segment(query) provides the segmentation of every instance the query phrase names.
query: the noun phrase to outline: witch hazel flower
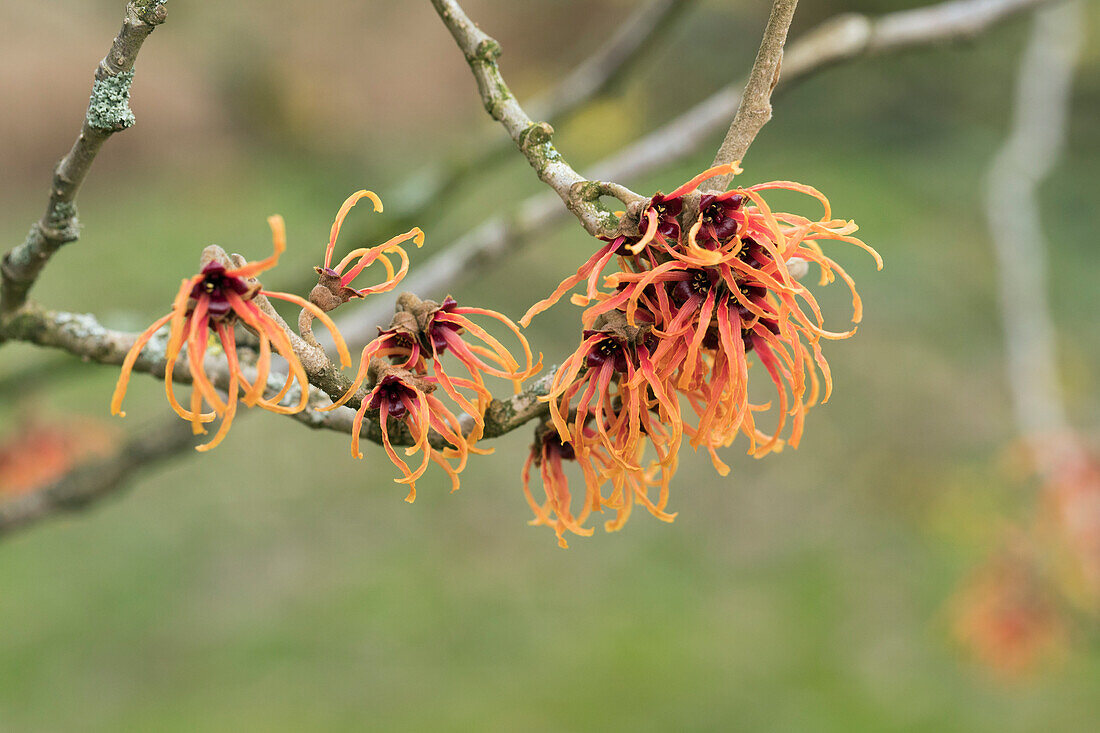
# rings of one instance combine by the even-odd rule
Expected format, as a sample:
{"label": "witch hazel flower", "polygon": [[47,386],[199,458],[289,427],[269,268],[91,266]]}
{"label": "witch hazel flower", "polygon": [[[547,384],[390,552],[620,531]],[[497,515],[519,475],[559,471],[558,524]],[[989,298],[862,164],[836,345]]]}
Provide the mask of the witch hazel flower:
{"label": "witch hazel flower", "polygon": [[[807,409],[819,399],[828,400],[832,377],[820,349],[819,340],[845,338],[855,333],[826,331],[816,298],[791,274],[802,262],[818,263],[826,283],[838,276],[848,284],[853,298],[853,323],[860,321],[863,311],[853,283],[844,270],[821,252],[819,240],[838,240],[853,243],[872,253],[880,267],[878,255],[854,236],[855,224],[832,219],[829,201],[816,189],[791,182],[775,182],[719,193],[695,193],[693,188],[712,175],[735,171],[726,166],[704,172],[669,196],[681,200],[680,213],[692,221],[675,241],[659,233],[660,216],[650,207],[642,211],[655,234],[639,239],[647,258],[624,262],[623,271],[606,277],[606,286],[615,288],[614,294],[597,294],[598,303],[587,309],[581,319],[586,324],[611,309],[622,309],[631,323],[641,310],[662,337],[654,358],[664,376],[671,377],[677,390],[701,393],[708,424],[693,439],[693,444],[729,444],[743,420],[751,418],[753,408],[747,403],[748,353],[754,351],[776,388],[779,422],[774,434],[757,445],[758,432],[751,422],[747,427],[753,455],[763,455],[784,445],[779,436],[790,418],[789,445],[798,445]],[[818,220],[771,211],[760,192],[778,188],[811,195],[823,204],[824,216]],[[730,422],[712,420],[731,399],[735,403],[723,412],[736,418]],[[823,395],[816,370],[824,383]]]}
{"label": "witch hazel flower", "polygon": [[639,269],[655,258],[646,251],[649,247],[666,248],[677,243],[681,233],[680,217],[684,207],[683,195],[711,176],[729,172],[741,172],[735,165],[717,167],[701,174],[668,195],[657,192],[637,213],[638,223],[634,233],[624,233],[609,239],[602,238],[606,243],[583,264],[574,275],[563,280],[550,296],[534,304],[520,320],[520,324],[526,327],[534,317],[552,306],[574,287],[582,282],[587,282],[585,295],[575,295],[573,299],[576,304],[583,305],[597,297],[599,277],[617,255],[624,266],[631,263]]}
{"label": "witch hazel flower", "polygon": [[[424,233],[420,228],[415,227],[376,246],[352,250],[333,267],[332,261],[337,239],[344,221],[351,210],[361,199],[366,198],[373,204],[375,213],[383,212],[382,200],[373,192],[368,190],[360,190],[348,197],[339,210],[333,223],[322,266],[314,268],[319,276],[318,283],[310,293],[310,300],[327,312],[350,300],[390,291],[398,285],[407,273],[409,265],[408,255],[400,244],[412,240],[419,249],[424,244]],[[353,284],[363,271],[375,263],[382,265],[387,276],[379,284],[353,288]],[[398,256],[399,265],[395,268],[390,255]]]}
{"label": "witch hazel flower", "polygon": [[[833,380],[820,343],[850,337],[856,330],[826,330],[821,308],[811,290],[801,282],[810,265],[818,265],[822,286],[840,278],[851,291],[853,325],[862,319],[862,306],[851,276],[822,250],[829,240],[852,244],[870,253],[881,270],[882,262],[876,252],[854,236],[856,224],[833,217],[829,200],[814,188],[790,181],[777,181],[723,191],[698,190],[711,177],[742,172],[736,163],[708,169],[668,194],[658,193],[623,216],[617,234],[604,240],[604,244],[547,298],[534,304],[521,321],[523,325],[577,287],[570,300],[584,309],[580,320],[584,330],[580,348],[558,369],[551,392],[551,417],[556,428],[579,454],[589,428],[623,472],[643,470],[631,457],[640,445],[677,450],[683,433],[694,449],[706,448],[720,475],[730,471],[716,451],[731,445],[740,434],[748,437],[748,453],[758,457],[800,443],[808,408],[829,398]],[[775,189],[812,196],[824,211],[817,219],[773,210],[764,196]],[[763,405],[749,401],[749,375],[762,371],[774,387],[774,397]],[[676,463],[665,455],[655,465],[673,471]],[[763,413],[771,413],[771,430],[763,426]],[[631,409],[633,401],[649,409]]]}
{"label": "witch hazel flower", "polygon": [[[585,495],[578,513],[573,513],[573,498],[563,462],[578,460],[572,444],[563,440],[550,421],[545,421],[536,428],[535,437],[522,470],[521,477],[524,493],[535,517],[528,523],[535,526],[550,526],[555,530],[560,548],[568,548],[568,543],[564,536],[567,531],[580,536],[591,536],[594,530],[582,526],[593,509],[600,507],[598,484],[585,478]],[[537,469],[542,485],[544,497],[536,499],[531,487],[532,468]],[[607,467],[612,464],[612,460],[598,449],[585,457],[590,461],[596,461]]]}
{"label": "witch hazel flower", "polygon": [[[255,277],[275,266],[286,247],[285,226],[281,216],[272,216],[268,220],[273,236],[273,254],[266,259],[254,262],[232,261],[217,245],[204,249],[199,273],[182,281],[169,313],[157,320],[139,336],[125,358],[111,403],[111,414],[126,416],[121,408],[132,370],[142,351],[157,331],[168,324],[169,332],[165,355],[165,390],[169,404],[180,417],[191,422],[196,434],[207,432],[203,425],[220,418],[222,422],[213,438],[196,449],[204,452],[216,446],[225,438],[236,413],[238,402],[283,414],[292,414],[305,409],[309,398],[308,378],[281,320],[277,320],[257,303],[258,298],[272,298],[294,303],[321,320],[331,332],[343,367],[352,365],[348,350],[334,323],[318,306],[293,294],[264,290]],[[221,397],[207,374],[205,364],[211,333],[217,337],[226,361],[228,380],[225,400]],[[243,372],[238,356],[235,329],[239,324],[250,331],[259,339],[258,355],[252,380]],[[173,390],[173,374],[181,354],[186,356],[192,383],[191,398],[187,407],[180,404]],[[273,351],[287,361],[289,373],[281,390],[272,397],[265,396]],[[296,382],[301,396],[297,404],[285,407],[281,402]]]}
{"label": "witch hazel flower", "polygon": [[1053,583],[1038,554],[1021,532],[972,573],[955,595],[950,605],[953,635],[974,660],[986,666],[990,671],[1007,679],[1025,679],[1064,657],[1068,645],[1070,628],[1067,623],[1067,609],[1059,599]]}
{"label": "witch hazel flower", "polygon": [[[584,524],[595,513],[614,512],[614,516],[604,521],[605,531],[612,532],[622,528],[636,504],[641,504],[652,514],[663,521],[671,522],[676,516],[665,511],[669,496],[669,481],[675,470],[675,452],[672,465],[656,463],[647,470],[625,468],[610,455],[589,421],[579,432],[559,433],[552,420],[545,420],[535,429],[535,437],[522,471],[521,478],[525,496],[535,516],[528,524],[536,526],[548,526],[554,529],[560,547],[568,548],[566,533],[582,536],[591,536],[594,530]],[[566,470],[567,463],[577,463],[584,479],[584,493],[574,497]],[[535,469],[541,482],[543,492],[537,498],[532,486],[532,474]],[[609,486],[610,494],[605,497],[601,491],[604,486]]]}
{"label": "witch hazel flower", "polygon": [[545,401],[549,402],[550,416],[559,434],[576,439],[584,433],[584,426],[591,419],[595,432],[611,456],[623,467],[637,469],[636,456],[644,436],[652,433],[651,425],[655,420],[672,426],[672,455],[676,452],[682,431],[679,407],[655,372],[650,355],[656,339],[650,328],[629,325],[621,314],[615,312],[605,315],[583,334],[581,345],[559,366]]}
{"label": "witch hazel flower", "polygon": [[[354,395],[366,377],[371,358],[386,357],[393,363],[418,374],[427,374],[429,365],[434,378],[446,394],[474,419],[474,427],[467,439],[471,444],[480,438],[484,424],[483,414],[493,397],[483,382],[486,375],[509,380],[517,393],[523,381],[541,369],[541,356],[535,361],[526,339],[515,324],[503,314],[487,309],[461,305],[449,295],[440,303],[430,300],[423,300],[411,293],[404,293],[397,299],[396,312],[389,326],[364,348],[359,369],[350,389],[335,404],[342,405]],[[523,354],[523,364],[495,337],[472,318],[491,318],[506,327],[517,339]],[[443,356],[449,353],[462,366],[467,376],[449,373]]]}
{"label": "witch hazel flower", "polygon": [[[359,448],[359,438],[366,414],[370,412],[377,415],[384,448],[391,461],[403,474],[394,481],[409,486],[406,502],[414,502],[416,495],[416,482],[425,472],[430,462],[434,462],[444,469],[452,481],[452,491],[459,489],[459,474],[465,467],[469,451],[459,420],[433,393],[439,384],[433,377],[426,377],[404,368],[391,365],[378,358],[372,358],[368,370],[369,381],[373,386],[363,399],[356,413],[352,428],[352,455],[357,458],[363,458]],[[414,443],[404,450],[406,456],[422,453],[421,463],[415,468],[411,468],[396,451],[391,434],[393,422],[404,424]],[[442,448],[434,447],[429,434],[434,431],[445,444]],[[455,459],[454,466],[447,459]]]}

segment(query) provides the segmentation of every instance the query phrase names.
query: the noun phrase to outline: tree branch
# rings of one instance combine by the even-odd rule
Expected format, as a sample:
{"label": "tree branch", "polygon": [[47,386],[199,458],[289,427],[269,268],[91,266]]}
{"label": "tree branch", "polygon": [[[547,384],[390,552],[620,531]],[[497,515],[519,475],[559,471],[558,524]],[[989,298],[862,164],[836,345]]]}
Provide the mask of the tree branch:
{"label": "tree branch", "polygon": [[[432,0],[433,5],[465,56],[476,79],[482,100],[487,112],[502,125],[542,181],[555,190],[566,207],[575,215],[590,234],[596,235],[614,231],[619,219],[599,203],[598,197],[589,197],[586,189],[592,182],[579,175],[564,159],[551,141],[553,128],[545,122],[534,122],[520,106],[501,75],[497,62],[501,51],[498,43],[478,28],[469,18],[455,0]],[[616,194],[626,205],[643,201],[644,197],[623,189]]]}
{"label": "tree branch", "polygon": [[[639,7],[619,25],[611,36],[551,89],[530,100],[525,106],[532,118],[545,120],[556,124],[571,117],[590,101],[602,97],[613,89],[647,52],[651,50],[660,36],[674,26],[676,18],[697,0],[651,0]],[[421,183],[410,190],[409,197],[402,205],[400,221],[414,223],[423,217],[426,208],[439,206],[442,199],[460,188],[462,183],[476,174],[481,174],[503,160],[511,147],[510,140],[495,135],[476,144],[474,152],[460,157],[444,167],[425,169],[411,177]]]}
{"label": "tree branch", "polygon": [[[1074,594],[1082,594],[1095,612],[1100,606],[1100,472],[1097,461],[1070,422],[1058,373],[1057,336],[1050,307],[1047,265],[1048,241],[1044,235],[1039,204],[1039,187],[1064,155],[1074,69],[1083,44],[1084,4],[1075,0],[1036,13],[1031,37],[1021,60],[1010,134],[992,161],[987,180],[986,212],[992,237],[998,285],[999,307],[1005,336],[1007,377],[1017,432],[1026,443],[1042,486],[1041,514],[1045,521],[1051,508],[1061,537],[1057,541],[1075,557],[1079,582]],[[1038,537],[1043,544],[1051,542],[1050,535]]]}
{"label": "tree branch", "polygon": [[[766,27],[735,116],[712,164],[714,166],[742,161],[758,132],[772,117],[771,93],[778,83],[786,38],[797,4],[797,0],[774,0]],[[726,190],[733,175],[727,174],[709,179],[700,184],[700,189]]]}
{"label": "tree branch", "polygon": [[[137,335],[105,328],[91,315],[46,310],[29,302],[0,328],[0,336],[63,350],[89,361],[117,365],[122,364]],[[549,392],[552,371],[529,385],[526,390],[508,399],[495,399],[490,403],[485,416],[485,437],[497,437],[518,428],[530,420],[548,414],[547,405],[536,400]],[[319,379],[315,367],[309,378],[321,383],[325,389],[311,389],[310,407],[290,417],[310,427],[336,430],[350,435],[354,410],[345,407],[323,412],[317,409],[330,403],[330,398],[341,396],[351,384],[335,366],[329,363],[330,373],[322,366]],[[163,332],[151,340],[136,360],[133,370],[163,378],[166,362],[165,355],[167,340]],[[204,363],[205,371],[213,383],[224,391],[230,382],[225,362],[211,355]],[[382,434],[377,418],[368,415],[360,436],[376,443],[382,443]],[[176,363],[172,378],[176,383],[191,384],[191,374],[184,357]],[[400,425],[391,430],[391,443],[410,446],[413,442],[404,426]],[[271,373],[267,379],[273,391],[278,391],[285,382],[285,375]],[[284,398],[284,404],[295,404],[301,394],[296,387],[292,387]],[[242,364],[242,371],[247,378],[254,380],[256,372]],[[361,406],[360,398],[354,397],[346,404],[353,408]],[[441,439],[433,434],[433,446],[442,447]]]}
{"label": "tree branch", "polygon": [[1021,63],[1010,135],[993,160],[988,176],[986,212],[991,232],[998,279],[999,302],[1006,342],[1007,374],[1017,428],[1022,437],[1029,442],[1042,475],[1052,475],[1061,461],[1061,452],[1051,448],[1071,433],[1058,376],[1055,329],[1047,295],[1047,241],[1043,233],[1037,195],[1039,186],[1060,159],[1064,147],[1073,70],[1082,41],[1080,3],[1070,2],[1037,14],[1032,37]]}
{"label": "tree branch", "polygon": [[[953,0],[928,7],[891,13],[875,18],[849,13],[826,20],[786,47],[784,67],[777,89],[789,88],[794,82],[839,63],[869,56],[903,52],[943,43],[967,40],[1025,11],[1049,4],[1054,0]],[[563,219],[566,213],[554,197],[540,193],[520,203],[512,215],[494,215],[420,266],[406,280],[403,287],[417,293],[444,293],[449,287],[506,254],[513,253],[532,237],[544,233],[546,228]],[[744,80],[727,86],[673,120],[615,154],[591,166],[593,178],[605,180],[628,180],[642,176],[693,153],[738,110]],[[348,343],[364,343],[374,337],[376,325],[385,325],[392,313],[392,302],[380,298],[337,320]]]}
{"label": "tree branch", "polygon": [[62,159],[55,170],[48,205],[41,219],[33,225],[25,241],[7,253],[0,264],[0,320],[14,312],[25,302],[27,294],[51,256],[62,246],[79,238],[79,231],[75,198],[99,150],[108,137],[135,124],[134,116],[128,104],[135,60],[145,39],[166,18],[165,0],[132,0],[128,3],[123,24],[108,53],[97,67],[89,103],[80,134],[69,153]]}

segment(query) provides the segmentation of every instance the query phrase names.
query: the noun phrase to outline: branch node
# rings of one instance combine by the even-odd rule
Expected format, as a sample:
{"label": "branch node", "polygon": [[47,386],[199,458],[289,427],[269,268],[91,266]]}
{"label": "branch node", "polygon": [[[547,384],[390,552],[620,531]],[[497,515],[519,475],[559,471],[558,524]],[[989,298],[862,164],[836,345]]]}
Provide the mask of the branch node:
{"label": "branch node", "polygon": [[161,24],[165,21],[167,14],[166,0],[133,0],[132,5],[135,15],[143,22],[149,25],[154,26]]}
{"label": "branch node", "polygon": [[475,58],[486,63],[495,63],[495,60],[501,56],[502,50],[500,44],[495,40],[491,38],[486,38],[477,45],[475,54]]}
{"label": "branch node", "polygon": [[544,121],[531,124],[520,133],[519,145],[522,152],[527,156],[531,151],[532,147],[545,144],[550,142],[554,133],[553,127]]}

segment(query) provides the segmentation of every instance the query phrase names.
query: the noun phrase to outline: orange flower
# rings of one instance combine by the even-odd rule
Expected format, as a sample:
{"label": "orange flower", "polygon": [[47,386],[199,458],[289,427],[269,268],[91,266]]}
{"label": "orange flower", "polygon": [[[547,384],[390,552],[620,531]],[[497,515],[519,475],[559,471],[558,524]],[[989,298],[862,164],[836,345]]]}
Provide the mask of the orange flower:
{"label": "orange flower", "polygon": [[1034,672],[1044,658],[1054,655],[1064,644],[1066,631],[1063,619],[1030,558],[1010,548],[1001,552],[975,573],[953,601],[954,622],[953,630],[956,637],[976,659],[998,673],[1010,677],[1019,677]]}
{"label": "orange flower", "polygon": [[1100,609],[1100,463],[1078,436],[1064,435],[1049,440],[1048,452],[1057,458],[1047,460],[1053,467],[1046,477],[1043,488],[1044,498],[1050,509],[1061,545],[1068,551],[1067,579],[1075,595],[1082,595],[1081,601],[1095,609]]}
{"label": "orange flower", "polygon": [[[591,536],[594,530],[583,526],[592,512],[603,512],[605,508],[615,511],[615,517],[604,522],[605,530],[611,532],[621,529],[630,515],[635,503],[640,503],[652,514],[663,521],[671,522],[676,516],[665,511],[669,496],[668,484],[675,470],[675,452],[670,462],[655,461],[648,470],[624,467],[620,461],[612,457],[594,429],[589,424],[570,432],[566,441],[557,430],[552,420],[546,420],[536,428],[535,437],[521,475],[524,492],[535,517],[529,524],[554,528],[560,547],[567,548],[566,531],[581,536]],[[585,480],[585,494],[578,510],[574,511],[574,500],[563,462],[575,461],[581,469]],[[538,469],[545,500],[536,499],[531,487],[532,467]],[[610,481],[611,494],[604,498],[600,489]],[[641,450],[633,458],[635,463],[641,463]],[[651,496],[651,491],[656,486],[658,494],[655,500]],[[661,445],[665,441],[657,440],[654,445]]]}
{"label": "orange flower", "polygon": [[[407,275],[409,264],[408,255],[400,244],[412,239],[418,248],[424,244],[424,233],[417,226],[374,247],[356,249],[350,252],[333,268],[331,264],[337,238],[347,215],[360,199],[367,198],[373,203],[375,212],[383,212],[382,202],[376,194],[367,190],[360,190],[347,198],[338,212],[330,231],[330,237],[325,253],[323,265],[315,268],[319,276],[319,282],[310,295],[310,300],[327,312],[350,299],[390,291]],[[383,264],[387,277],[379,284],[362,288],[354,288],[350,285],[364,270],[376,262]],[[400,264],[397,270],[387,255],[393,254],[399,258]]]}
{"label": "orange flower", "polygon": [[[358,372],[351,387],[334,406],[343,404],[354,395],[366,377],[372,357],[389,357],[393,363],[420,375],[426,374],[429,361],[438,386],[475,420],[475,429],[467,438],[471,444],[480,438],[484,423],[483,414],[493,397],[484,384],[483,375],[509,379],[517,393],[523,381],[541,369],[541,357],[535,364],[528,342],[513,322],[505,316],[489,309],[461,306],[449,295],[440,303],[421,299],[410,293],[403,293],[397,300],[397,313],[387,329],[379,329],[379,335],[364,348]],[[516,336],[524,353],[523,367],[501,342],[472,320],[471,316],[482,316],[499,321]],[[442,357],[449,351],[466,370],[470,378],[453,376],[447,372]],[[470,390],[475,396],[473,401],[459,390]]]}
{"label": "orange flower", "polygon": [[[441,402],[431,394],[437,387],[434,378],[420,376],[406,369],[390,366],[378,359],[372,359],[369,371],[374,386],[357,410],[352,429],[352,455],[357,458],[363,458],[359,448],[359,438],[366,412],[370,410],[378,413],[384,448],[391,461],[404,475],[395,482],[409,485],[410,489],[405,501],[414,502],[416,495],[416,481],[426,470],[430,459],[441,466],[452,479],[452,491],[459,489],[458,475],[464,469],[469,451],[458,418]],[[413,439],[413,445],[404,450],[407,457],[419,451],[424,455],[417,469],[411,469],[394,449],[390,434],[390,424],[392,420],[403,421]],[[429,430],[433,430],[452,447],[438,450],[429,441]],[[447,458],[457,458],[456,466],[448,463]]]}
{"label": "orange flower", "polygon": [[565,360],[555,375],[549,394],[544,399],[550,403],[550,415],[558,433],[570,440],[579,439],[590,419],[600,442],[613,460],[625,469],[639,469],[635,459],[645,436],[654,434],[654,410],[661,422],[673,427],[666,455],[676,455],[682,432],[679,404],[669,395],[654,369],[650,354],[656,339],[650,329],[629,326],[619,313],[606,314],[584,334],[579,348]]}
{"label": "orange flower", "polygon": [[0,498],[28,493],[52,483],[81,463],[109,455],[115,450],[118,437],[110,427],[98,421],[67,417],[64,421],[44,420],[29,415],[20,419],[16,428],[0,442]]}
{"label": "orange flower", "polygon": [[[706,170],[668,195],[657,193],[640,210],[637,232],[616,237],[603,246],[546,299],[534,304],[520,322],[524,325],[583,281],[585,292],[572,295],[571,302],[584,307],[582,345],[560,366],[549,396],[554,427],[568,441],[582,440],[589,419],[607,454],[627,473],[643,468],[633,457],[646,441],[660,452],[658,466],[673,471],[681,434],[686,432],[693,448],[705,447],[722,476],[729,470],[716,453],[742,433],[749,438],[749,454],[760,456],[800,442],[808,408],[829,398],[833,380],[819,342],[847,338],[856,330],[827,331],[817,299],[799,280],[811,262],[820,268],[822,286],[840,277],[851,290],[854,324],[862,318],[861,302],[849,274],[822,251],[821,242],[832,240],[853,244],[869,252],[881,269],[880,256],[856,237],[854,222],[834,219],[827,199],[814,188],[784,180],[721,192],[697,191],[698,185],[715,175],[741,172],[735,163]],[[772,211],[762,194],[778,188],[815,197],[825,210],[818,219]],[[750,361],[757,361],[775,388],[775,401],[764,404],[749,403]],[[776,404],[774,430],[762,430],[758,416]],[[691,412],[681,413],[678,397],[683,397]],[[667,440],[654,440],[662,424]],[[604,274],[617,258],[618,271]]]}
{"label": "orange flower", "polygon": [[[332,321],[318,306],[295,295],[264,290],[254,278],[260,273],[274,267],[286,247],[284,222],[280,216],[267,219],[273,233],[273,254],[266,259],[227,269],[221,260],[220,250],[206,249],[201,273],[182,281],[171,310],[140,334],[125,358],[111,404],[111,413],[124,416],[121,407],[133,367],[143,349],[157,331],[167,324],[170,329],[165,355],[165,389],[170,406],[183,418],[190,421],[196,434],[206,432],[202,425],[221,417],[221,424],[213,439],[196,449],[204,452],[218,445],[228,432],[237,408],[239,390],[243,389],[242,403],[280,413],[292,414],[305,408],[309,398],[309,381],[284,327],[257,305],[254,299],[261,295],[291,302],[307,310],[329,327],[339,352],[342,366],[350,366],[350,356],[343,340]],[[221,398],[206,373],[205,360],[211,332],[216,333],[226,360],[228,375],[227,400]],[[259,353],[254,379],[250,380],[242,370],[237,356],[235,329],[238,321],[259,337]],[[193,385],[189,407],[185,409],[176,399],[173,388],[174,367],[184,347]],[[272,348],[288,362],[289,373],[283,388],[273,397],[265,397]],[[279,404],[296,381],[301,392],[298,404],[289,407]],[[208,412],[203,411],[204,403],[212,409]]]}

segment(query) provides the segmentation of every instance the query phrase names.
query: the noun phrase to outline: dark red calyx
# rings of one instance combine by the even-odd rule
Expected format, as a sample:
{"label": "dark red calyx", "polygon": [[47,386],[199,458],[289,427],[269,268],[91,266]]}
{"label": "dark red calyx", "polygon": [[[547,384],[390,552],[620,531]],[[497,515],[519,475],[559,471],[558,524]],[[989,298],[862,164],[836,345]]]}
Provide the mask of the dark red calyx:
{"label": "dark red calyx", "polygon": [[[458,305],[456,300],[448,295],[438,307],[428,313],[426,319],[426,324],[423,330],[426,335],[427,342],[424,346],[434,349],[434,353],[440,356],[448,349],[447,334],[453,334],[457,335],[463,332],[462,326],[447,320],[438,319],[440,313],[446,314],[453,312]],[[423,301],[427,304],[432,301]]]}
{"label": "dark red calyx", "polygon": [[693,296],[705,297],[718,280],[716,273],[701,269],[687,270],[688,277],[671,283],[670,297],[676,305],[682,305]]}
{"label": "dark red calyx", "polygon": [[534,440],[531,450],[535,458],[535,464],[541,466],[544,456],[557,454],[562,460],[575,460],[576,456],[575,449],[571,442],[564,441],[551,420],[547,419],[539,424],[535,429]]}
{"label": "dark red calyx", "polygon": [[742,239],[742,246],[737,255],[738,259],[745,263],[755,267],[761,267],[767,264],[771,259],[764,247],[751,238],[746,237]]}
{"label": "dark red calyx", "polygon": [[256,291],[242,278],[227,274],[226,268],[220,263],[215,260],[205,265],[201,271],[202,279],[193,286],[190,297],[196,301],[206,298],[208,305],[208,314],[215,319],[222,319],[231,312],[232,308],[229,302],[227,293],[232,292],[247,299],[251,298]]}
{"label": "dark red calyx", "polygon": [[[604,337],[591,346],[586,357],[586,366],[593,369],[603,367],[606,363],[610,363],[613,369],[618,372],[626,372],[628,367],[626,348],[625,344],[615,337],[609,334],[603,334]],[[585,339],[601,332],[593,331],[585,331]]]}
{"label": "dark red calyx", "polygon": [[368,408],[375,410],[381,410],[385,407],[388,416],[397,419],[403,419],[408,411],[402,397],[411,402],[417,398],[417,391],[403,382],[400,377],[395,374],[386,374],[374,389]]}
{"label": "dark red calyx", "polygon": [[555,430],[545,431],[542,437],[542,443],[547,454],[557,453],[562,460],[575,460],[576,456],[574,447],[571,442],[562,442],[561,436]]}
{"label": "dark red calyx", "polygon": [[724,244],[734,237],[739,229],[739,223],[733,215],[743,205],[744,197],[731,191],[721,195],[703,194],[700,199],[700,211],[703,225],[700,232],[704,241],[711,240],[719,244]]}

